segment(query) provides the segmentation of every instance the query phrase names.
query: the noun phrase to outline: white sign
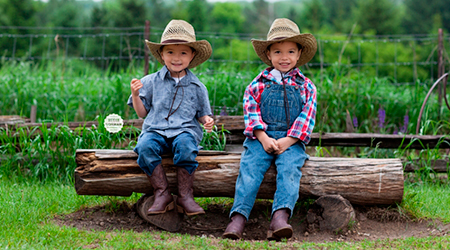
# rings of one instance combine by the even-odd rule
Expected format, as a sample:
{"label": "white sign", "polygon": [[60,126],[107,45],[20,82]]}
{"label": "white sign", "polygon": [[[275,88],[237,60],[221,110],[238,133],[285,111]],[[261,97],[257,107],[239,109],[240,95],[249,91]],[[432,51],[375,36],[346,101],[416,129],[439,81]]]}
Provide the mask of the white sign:
{"label": "white sign", "polygon": [[104,125],[106,130],[111,133],[116,133],[120,131],[122,129],[123,125],[123,120],[120,115],[115,114],[111,114],[107,116],[104,121]]}

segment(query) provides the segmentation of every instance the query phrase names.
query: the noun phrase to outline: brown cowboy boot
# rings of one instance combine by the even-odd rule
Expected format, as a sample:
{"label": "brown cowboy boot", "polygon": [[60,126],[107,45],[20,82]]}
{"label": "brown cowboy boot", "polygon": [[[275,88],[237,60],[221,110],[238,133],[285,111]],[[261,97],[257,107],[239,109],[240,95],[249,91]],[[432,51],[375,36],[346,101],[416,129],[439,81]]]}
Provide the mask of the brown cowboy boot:
{"label": "brown cowboy boot", "polygon": [[147,212],[148,215],[161,214],[174,209],[174,204],[173,197],[170,193],[168,186],[167,178],[163,168],[161,164],[158,164],[154,170],[151,176],[147,176],[154,190],[154,201],[152,205]]}
{"label": "brown cowboy boot", "polygon": [[231,220],[222,236],[224,238],[226,238],[236,240],[241,239],[245,224],[246,220],[246,219],[242,214],[236,213],[231,217]]}
{"label": "brown cowboy boot", "polygon": [[176,200],[179,213],[184,213],[189,216],[203,214],[206,212],[194,201],[193,190],[194,173],[190,174],[187,170],[182,167],[178,167],[177,173],[178,181],[178,196]]}
{"label": "brown cowboy boot", "polygon": [[288,209],[279,209],[273,214],[269,229],[267,233],[267,239],[270,240],[280,240],[284,238],[288,239],[292,237],[293,231],[292,226],[287,223],[289,218],[289,216]]}

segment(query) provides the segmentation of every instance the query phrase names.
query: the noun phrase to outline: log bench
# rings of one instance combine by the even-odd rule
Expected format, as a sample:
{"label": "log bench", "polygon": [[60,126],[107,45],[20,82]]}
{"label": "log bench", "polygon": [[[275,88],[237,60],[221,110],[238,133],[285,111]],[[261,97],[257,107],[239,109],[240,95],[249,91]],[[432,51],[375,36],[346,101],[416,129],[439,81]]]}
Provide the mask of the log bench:
{"label": "log bench", "polygon": [[[404,176],[402,163],[400,159],[376,159],[354,158],[311,157],[305,164],[302,170],[303,175],[300,182],[300,198],[315,198],[325,195],[340,195],[353,204],[368,205],[389,205],[402,202],[404,183]],[[86,195],[130,196],[133,192],[140,193],[152,193],[152,188],[144,173],[136,163],[137,154],[130,150],[116,150],[80,149],[76,151],[75,188],[78,195]],[[235,184],[239,171],[240,154],[217,151],[200,151],[197,159],[199,166],[195,172],[194,191],[194,197],[234,197]],[[273,165],[266,174],[256,198],[272,199],[276,188],[276,170]],[[167,155],[163,157],[162,165],[166,172],[169,184],[171,190],[176,190],[177,181],[176,172],[171,156]]]}

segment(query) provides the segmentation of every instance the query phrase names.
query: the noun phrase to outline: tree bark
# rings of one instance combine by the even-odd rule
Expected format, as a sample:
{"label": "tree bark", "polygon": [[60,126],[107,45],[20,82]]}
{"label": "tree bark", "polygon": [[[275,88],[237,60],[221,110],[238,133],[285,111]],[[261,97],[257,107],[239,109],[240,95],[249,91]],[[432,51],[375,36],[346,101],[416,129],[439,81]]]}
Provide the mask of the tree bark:
{"label": "tree bark", "polygon": [[[339,194],[354,204],[368,205],[383,204],[392,204],[402,202],[403,192],[403,168],[400,159],[379,159],[337,158],[312,157],[305,164],[301,171],[303,175],[300,182],[300,198],[315,198],[325,195]],[[142,193],[152,193],[152,188],[145,175],[136,162],[137,156],[132,150],[77,150],[76,156],[77,166],[75,173],[75,187],[78,195],[99,195],[130,196],[133,192]],[[239,167],[240,155],[214,151],[200,151],[197,159],[199,166],[195,172],[194,191],[194,197],[234,197],[236,179],[239,173]],[[276,170],[273,165],[267,172],[256,197],[266,199],[272,199],[276,188]],[[162,164],[166,172],[170,187],[174,193],[177,189],[176,169],[170,156],[164,156]]]}

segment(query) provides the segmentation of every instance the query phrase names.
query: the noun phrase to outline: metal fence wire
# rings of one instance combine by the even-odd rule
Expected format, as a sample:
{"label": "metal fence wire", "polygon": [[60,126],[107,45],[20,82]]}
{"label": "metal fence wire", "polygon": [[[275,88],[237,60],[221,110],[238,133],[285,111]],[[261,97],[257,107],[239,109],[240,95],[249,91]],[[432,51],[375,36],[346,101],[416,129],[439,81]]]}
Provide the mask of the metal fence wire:
{"label": "metal fence wire", "polygon": [[[322,75],[329,68],[336,64],[354,70],[363,71],[370,76],[377,77],[387,77],[395,84],[413,84],[419,82],[429,83],[438,77],[438,52],[439,35],[393,35],[389,36],[345,35],[332,35],[312,34],[317,38],[318,49],[314,58],[304,66],[306,70],[311,70]],[[0,55],[4,61],[25,60],[40,61],[38,60],[75,59],[85,61],[90,61],[105,69],[113,64],[115,68],[126,68],[132,60],[141,63],[146,59],[145,55],[146,47],[144,41],[146,37],[145,27],[115,28],[56,28],[34,27],[0,27]],[[250,42],[252,38],[265,39],[265,34],[235,34],[216,32],[197,32],[197,40],[204,39],[209,41],[213,48],[213,53],[208,62],[215,64],[231,63],[250,64],[261,64]],[[444,35],[442,51],[444,68],[449,68],[450,60],[448,55],[450,40],[450,36]],[[162,30],[155,27],[150,27],[150,33],[146,39],[159,42]],[[148,60],[156,60],[150,56]]]}

